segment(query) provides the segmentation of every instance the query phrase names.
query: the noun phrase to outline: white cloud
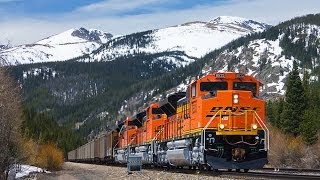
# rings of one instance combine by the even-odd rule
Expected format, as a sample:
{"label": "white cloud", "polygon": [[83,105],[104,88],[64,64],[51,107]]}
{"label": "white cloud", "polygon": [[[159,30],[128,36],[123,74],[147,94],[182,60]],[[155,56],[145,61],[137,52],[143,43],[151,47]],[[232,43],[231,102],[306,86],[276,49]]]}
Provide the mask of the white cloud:
{"label": "white cloud", "polygon": [[[115,35],[124,34],[151,29],[162,28],[187,22],[196,20],[207,21],[221,15],[237,16],[264,22],[275,25],[280,22],[294,17],[312,13],[320,13],[320,0],[308,0],[302,2],[298,0],[233,0],[227,3],[216,5],[197,6],[190,9],[181,10],[157,11],[153,13],[138,15],[117,16],[103,15],[97,16],[96,14],[92,15],[92,11],[108,11],[107,6],[117,12],[131,10],[145,5],[143,1],[138,0],[131,4],[127,3],[120,7],[121,3],[117,5],[111,3],[116,1],[114,0],[104,2],[104,4],[89,5],[64,15],[40,20],[32,18],[10,18],[5,21],[0,21],[0,43],[7,39],[12,41],[13,44],[28,43],[33,42],[46,37],[66,30],[72,28],[80,27],[95,28],[110,32]],[[151,0],[144,2],[151,4],[160,3],[156,0]],[[124,0],[119,1],[124,2]]]}
{"label": "white cloud", "polygon": [[138,8],[140,8],[144,6],[161,5],[161,4],[170,2],[170,0],[133,0],[127,1],[129,0],[108,0],[101,2],[97,3],[78,8],[75,12],[82,13],[93,13],[95,14],[100,13],[107,14],[116,13],[120,13]]}

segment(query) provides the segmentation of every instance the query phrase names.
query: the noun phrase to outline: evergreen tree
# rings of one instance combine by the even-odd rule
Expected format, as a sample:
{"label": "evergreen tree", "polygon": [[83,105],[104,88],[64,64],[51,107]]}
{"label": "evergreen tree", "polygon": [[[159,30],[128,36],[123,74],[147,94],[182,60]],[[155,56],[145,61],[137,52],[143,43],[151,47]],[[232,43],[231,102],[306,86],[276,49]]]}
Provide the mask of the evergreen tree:
{"label": "evergreen tree", "polygon": [[303,121],[303,117],[304,111],[306,107],[306,100],[303,86],[301,80],[299,76],[298,68],[298,64],[295,60],[293,63],[293,68],[289,75],[286,85],[287,88],[285,96],[285,100],[283,112],[282,111],[281,118],[284,132],[290,133],[294,135],[298,135],[299,133],[299,127],[302,121]]}
{"label": "evergreen tree", "polygon": [[282,98],[280,98],[277,103],[275,109],[275,115],[276,119],[275,124],[276,127],[281,128],[282,126],[281,115],[283,111],[284,107],[284,99]]}
{"label": "evergreen tree", "polygon": [[276,119],[274,110],[275,104],[277,102],[274,102],[270,100],[268,102],[267,100],[266,107],[266,112],[269,122],[272,122],[270,123],[275,124]]}
{"label": "evergreen tree", "polygon": [[316,142],[318,137],[317,138],[317,133],[318,129],[316,120],[318,119],[317,111],[316,111],[312,109],[308,109],[310,110],[306,110],[304,114],[302,123],[300,125],[300,131],[303,138],[306,143],[306,144],[310,145]]}
{"label": "evergreen tree", "polygon": [[305,68],[304,71],[303,79],[302,81],[305,94],[306,100],[306,104],[307,102],[306,106],[309,107],[310,105],[310,83],[309,78],[310,80],[310,75],[308,71]]}

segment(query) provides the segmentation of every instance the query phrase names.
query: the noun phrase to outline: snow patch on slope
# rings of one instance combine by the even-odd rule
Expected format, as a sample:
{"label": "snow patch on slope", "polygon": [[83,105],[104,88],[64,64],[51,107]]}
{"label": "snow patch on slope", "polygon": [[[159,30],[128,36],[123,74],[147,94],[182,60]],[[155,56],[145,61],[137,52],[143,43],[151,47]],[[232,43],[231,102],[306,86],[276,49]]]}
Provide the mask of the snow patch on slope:
{"label": "snow patch on slope", "polygon": [[39,41],[33,44],[22,45],[1,51],[0,56],[5,59],[9,64],[13,65],[33,63],[48,62],[62,61],[67,60],[84,55],[84,54],[88,54],[100,47],[102,42],[105,42],[111,38],[111,34],[104,33],[98,30],[87,30],[83,28],[78,29],[71,29],[57,35],[49,37],[45,39]]}
{"label": "snow patch on slope", "polygon": [[[265,96],[272,95],[270,96],[285,95],[285,84],[290,71],[292,70],[294,60],[300,63],[300,59],[292,56],[285,56],[282,48],[280,44],[285,35],[284,33],[281,33],[276,40],[258,39],[251,41],[246,45],[244,45],[230,51],[229,49],[224,51],[213,60],[210,65],[205,66],[201,71],[205,74],[214,71],[222,72],[233,71],[245,73],[256,77],[262,81],[265,85],[263,92]],[[306,48],[309,48],[310,44],[309,43],[317,43],[320,38],[320,27],[315,25],[296,25],[296,26],[289,27],[297,31],[294,35],[296,37],[289,37],[292,43],[299,41],[306,42]],[[315,67],[319,66],[317,58],[312,60],[312,66]],[[303,70],[299,66],[300,78],[303,78]],[[317,80],[317,76],[310,76],[311,81]],[[317,48],[317,54],[320,50],[316,44],[311,44]],[[311,72],[310,68],[305,70]]]}
{"label": "snow patch on slope", "polygon": [[228,31],[214,30],[207,27],[205,23],[194,23],[194,24],[178,26],[179,27],[171,27],[155,31],[153,36],[155,40],[153,46],[155,51],[175,51],[184,50],[186,54],[190,56],[199,58],[209,52],[221,47],[222,46],[235,39],[247,34],[248,32],[238,32],[230,30]]}
{"label": "snow patch on slope", "polygon": [[[194,61],[195,58],[200,58],[206,54],[225,45],[231,41],[247,34],[264,30],[269,27],[268,25],[243,18],[232,17],[222,16],[224,17],[219,17],[212,21],[206,22],[191,22],[176,26],[135,34],[115,38],[109,42],[108,46],[95,53],[90,55],[90,58],[81,59],[80,62],[105,61],[112,61],[119,57],[123,57],[140,53],[151,54],[163,52],[170,52],[177,51],[184,52],[187,56],[194,57],[190,58],[183,57],[183,62],[179,61],[176,59],[172,62],[178,67],[187,65]],[[135,39],[138,35],[140,39]]]}

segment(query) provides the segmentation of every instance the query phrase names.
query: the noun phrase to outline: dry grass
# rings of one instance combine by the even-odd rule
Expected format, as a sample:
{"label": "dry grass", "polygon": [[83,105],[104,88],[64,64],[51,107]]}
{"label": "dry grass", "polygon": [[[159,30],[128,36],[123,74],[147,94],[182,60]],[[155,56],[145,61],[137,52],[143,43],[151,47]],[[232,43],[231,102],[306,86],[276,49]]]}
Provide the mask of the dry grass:
{"label": "dry grass", "polygon": [[[320,139],[318,139],[316,143],[314,145],[310,146],[308,146],[305,150],[304,157],[302,159],[302,164],[307,168],[320,168]],[[317,136],[320,137],[320,134]]]}
{"label": "dry grass", "polygon": [[320,140],[317,141],[317,143],[311,146],[307,146],[303,141],[301,137],[295,137],[285,134],[278,129],[274,127],[269,126],[270,132],[270,141],[269,162],[271,166],[278,167],[284,167],[307,168],[320,168],[320,151],[319,153],[320,145]]}

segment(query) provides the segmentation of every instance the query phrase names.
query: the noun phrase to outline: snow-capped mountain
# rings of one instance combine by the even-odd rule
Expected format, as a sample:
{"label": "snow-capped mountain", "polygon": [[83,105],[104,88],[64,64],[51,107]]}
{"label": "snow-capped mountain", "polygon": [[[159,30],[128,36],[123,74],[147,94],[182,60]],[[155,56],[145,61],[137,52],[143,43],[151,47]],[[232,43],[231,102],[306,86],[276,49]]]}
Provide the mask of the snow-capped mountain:
{"label": "snow-capped mountain", "polygon": [[84,28],[77,29],[71,29],[56,35],[52,36],[31,44],[27,44],[18,46],[1,51],[0,52],[0,56],[8,62],[6,63],[13,65],[33,63],[44,62],[62,61],[67,60],[84,55],[90,53],[100,47],[102,43],[106,42],[112,38],[112,35],[99,30],[93,29],[88,30]]}
{"label": "snow-capped mountain", "polygon": [[263,96],[268,97],[276,96],[285,94],[285,84],[289,73],[292,69],[294,59],[300,64],[299,70],[301,79],[305,70],[312,74],[309,80],[313,81],[319,78],[315,72],[320,65],[320,60],[319,56],[320,52],[320,48],[319,44],[320,40],[320,25],[309,23],[294,23],[283,28],[281,26],[272,28],[264,34],[262,33],[258,38],[250,40],[250,39],[245,40],[245,45],[241,45],[232,49],[226,49],[223,51],[203,68],[203,73],[207,73],[211,71],[219,71],[223,72],[230,71],[236,71],[245,73],[256,77],[264,83]]}
{"label": "snow-capped mountain", "polygon": [[111,40],[102,47],[95,51],[88,57],[80,59],[79,61],[89,62],[92,61],[111,61],[117,58],[131,55],[144,53],[147,54],[152,54],[162,52],[173,52],[175,51],[184,52],[186,56],[182,58],[178,59],[174,57],[170,58],[166,58],[166,60],[174,63],[178,67],[187,65],[192,62],[197,58],[200,58],[209,52],[221,47],[233,40],[250,33],[260,32],[270,27],[270,25],[238,17],[220,16],[208,22],[190,22],[183,24],[162,29],[152,30],[118,37]]}
{"label": "snow-capped mountain", "polygon": [[45,62],[62,61],[73,59],[79,57],[78,60],[82,62],[103,61],[111,61],[121,57],[134,56],[141,53],[150,54],[165,52],[183,52],[184,55],[178,57],[174,55],[156,59],[156,61],[164,61],[178,67],[187,65],[211,51],[221,47],[233,40],[250,33],[260,32],[270,27],[269,25],[246,19],[237,17],[221,16],[207,22],[190,22],[183,24],[162,29],[153,30],[112,38],[111,34],[103,32],[99,30],[88,30],[84,28],[76,29],[71,29],[62,33],[47,38],[31,44],[22,45],[1,51],[0,54],[8,63],[12,65]]}

